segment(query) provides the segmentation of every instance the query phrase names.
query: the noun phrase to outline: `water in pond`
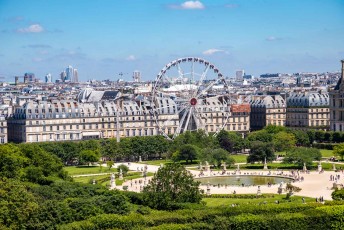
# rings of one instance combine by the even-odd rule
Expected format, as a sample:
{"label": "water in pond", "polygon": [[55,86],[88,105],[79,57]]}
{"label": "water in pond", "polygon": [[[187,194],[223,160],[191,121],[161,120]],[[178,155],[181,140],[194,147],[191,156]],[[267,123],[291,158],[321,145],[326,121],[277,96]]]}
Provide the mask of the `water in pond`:
{"label": "water in pond", "polygon": [[252,185],[267,185],[268,183],[273,184],[278,184],[282,182],[286,183],[291,181],[291,179],[279,177],[258,176],[224,176],[222,177],[217,177],[197,178],[194,180],[199,181],[200,181],[202,185],[206,185],[209,181],[210,185],[217,185],[219,185],[217,184],[224,185],[240,185],[244,184],[245,186]]}

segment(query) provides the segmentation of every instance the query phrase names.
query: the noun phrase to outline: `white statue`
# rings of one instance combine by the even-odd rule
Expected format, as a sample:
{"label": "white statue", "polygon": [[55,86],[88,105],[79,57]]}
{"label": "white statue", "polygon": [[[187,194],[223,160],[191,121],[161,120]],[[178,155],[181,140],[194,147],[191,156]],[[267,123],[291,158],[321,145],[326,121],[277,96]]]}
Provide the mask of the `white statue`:
{"label": "white statue", "polygon": [[113,172],[111,175],[110,184],[110,188],[112,188],[116,186],[115,179],[115,175]]}
{"label": "white statue", "polygon": [[122,168],[120,168],[119,177],[120,180],[123,180],[123,175]]}

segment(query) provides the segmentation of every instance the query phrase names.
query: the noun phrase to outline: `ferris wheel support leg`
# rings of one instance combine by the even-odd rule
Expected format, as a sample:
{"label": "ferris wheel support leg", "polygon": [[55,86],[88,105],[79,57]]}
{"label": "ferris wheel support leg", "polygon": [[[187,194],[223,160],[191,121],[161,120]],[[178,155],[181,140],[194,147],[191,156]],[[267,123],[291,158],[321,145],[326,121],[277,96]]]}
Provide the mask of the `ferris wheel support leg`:
{"label": "ferris wheel support leg", "polygon": [[190,119],[192,113],[193,107],[191,107],[189,111],[188,117],[184,127],[184,130],[188,130],[187,129]]}
{"label": "ferris wheel support leg", "polygon": [[175,135],[174,133],[173,139],[179,135],[181,131],[183,123],[187,114],[188,114],[188,109],[185,109],[185,111],[183,115],[181,121],[180,119],[179,125],[177,129]]}

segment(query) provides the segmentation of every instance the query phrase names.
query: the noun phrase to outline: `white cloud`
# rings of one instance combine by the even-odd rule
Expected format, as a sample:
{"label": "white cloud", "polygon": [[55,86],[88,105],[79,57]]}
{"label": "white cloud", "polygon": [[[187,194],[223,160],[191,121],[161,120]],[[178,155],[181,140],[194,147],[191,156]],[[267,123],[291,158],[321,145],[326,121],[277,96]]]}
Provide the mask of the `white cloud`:
{"label": "white cloud", "polygon": [[202,51],[203,55],[212,55],[216,53],[222,52],[226,52],[224,50],[216,49],[209,49],[207,50],[203,52]]}
{"label": "white cloud", "polygon": [[199,1],[187,1],[183,3],[182,2],[181,7],[183,9],[203,9],[206,7]]}
{"label": "white cloud", "polygon": [[279,38],[274,36],[270,36],[266,38],[266,41],[273,41],[280,40],[283,38]]}
{"label": "white cloud", "polygon": [[33,24],[28,27],[24,28],[19,28],[17,31],[17,32],[22,33],[39,33],[44,31],[44,29],[41,25],[37,24]]}
{"label": "white cloud", "polygon": [[195,1],[186,1],[182,3],[179,5],[169,5],[169,8],[174,9],[191,10],[201,10],[205,8],[205,7],[202,2],[201,2],[197,0]]}
{"label": "white cloud", "polygon": [[130,55],[125,59],[128,61],[132,61],[136,60],[136,57],[134,55]]}

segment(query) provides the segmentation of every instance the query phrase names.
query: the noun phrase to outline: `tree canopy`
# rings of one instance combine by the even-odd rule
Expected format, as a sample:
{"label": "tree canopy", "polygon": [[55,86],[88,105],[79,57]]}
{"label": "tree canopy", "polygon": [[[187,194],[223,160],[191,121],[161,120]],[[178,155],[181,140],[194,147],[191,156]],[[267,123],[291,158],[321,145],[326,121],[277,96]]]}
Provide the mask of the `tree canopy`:
{"label": "tree canopy", "polygon": [[265,143],[260,141],[256,141],[251,143],[251,150],[249,155],[247,159],[247,162],[251,163],[258,162],[264,162],[265,158],[268,162],[270,162],[276,159],[276,157],[274,153],[273,144],[271,143]]}
{"label": "tree canopy", "polygon": [[194,182],[193,175],[189,172],[181,165],[176,163],[171,163],[173,164],[168,164],[158,170],[153,177],[150,183],[144,188],[143,193],[144,199],[146,204],[151,207],[158,209],[170,209],[173,204],[176,203],[190,202],[191,203],[199,203],[202,198],[199,189],[200,182]]}
{"label": "tree canopy", "polygon": [[316,160],[318,160],[318,162],[321,158],[321,154],[319,150],[314,148],[310,148],[300,147],[298,148],[294,148],[289,151],[287,151],[283,161],[286,163],[292,163],[296,164],[300,167],[304,165],[304,163],[305,163],[307,167],[311,166],[313,161]]}

